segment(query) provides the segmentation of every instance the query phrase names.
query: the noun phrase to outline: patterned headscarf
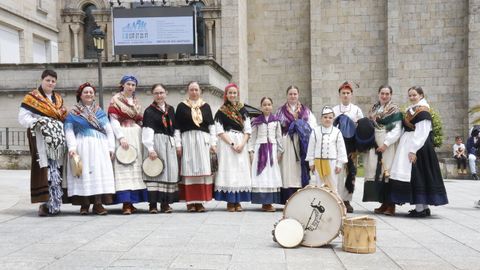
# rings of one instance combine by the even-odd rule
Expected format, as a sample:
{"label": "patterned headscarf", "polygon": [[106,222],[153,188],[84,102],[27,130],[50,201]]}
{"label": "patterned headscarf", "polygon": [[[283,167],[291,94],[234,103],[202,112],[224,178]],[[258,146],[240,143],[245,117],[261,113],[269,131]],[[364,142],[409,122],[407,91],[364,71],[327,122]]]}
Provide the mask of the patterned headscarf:
{"label": "patterned headscarf", "polygon": [[132,75],[126,75],[124,76],[123,76],[120,82],[121,85],[125,84],[126,82],[131,81],[135,82],[136,85],[138,85],[138,82],[137,78]]}
{"label": "patterned headscarf", "polygon": [[76,92],[76,101],[79,102],[80,102],[81,98],[80,98],[84,88],[89,87],[90,87],[94,90],[94,94],[96,92],[96,88],[91,84],[88,82],[86,82],[79,86],[79,87]]}
{"label": "patterned headscarf", "polygon": [[238,96],[237,96],[239,100],[240,95],[239,88],[235,83],[229,83],[226,87],[225,85],[224,92],[223,101],[226,102],[227,100],[227,93],[229,88],[233,87],[237,89]]}

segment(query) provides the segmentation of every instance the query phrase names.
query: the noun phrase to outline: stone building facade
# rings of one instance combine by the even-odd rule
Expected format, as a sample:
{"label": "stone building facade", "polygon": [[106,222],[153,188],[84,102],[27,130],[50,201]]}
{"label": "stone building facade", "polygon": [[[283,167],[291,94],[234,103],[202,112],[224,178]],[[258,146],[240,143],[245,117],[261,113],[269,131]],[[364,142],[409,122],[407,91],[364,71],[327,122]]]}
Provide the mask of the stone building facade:
{"label": "stone building facade", "polygon": [[[440,114],[444,123],[445,143],[442,151],[449,152],[454,137],[458,135],[466,137],[472,120],[480,116],[468,114],[468,109],[480,103],[479,77],[480,73],[480,0],[302,0],[204,0],[201,7],[205,23],[205,54],[193,58],[206,58],[216,62],[232,76],[232,80],[239,83],[243,99],[257,107],[262,96],[271,96],[276,107],[285,102],[285,89],[293,84],[300,88],[302,102],[310,105],[316,114],[324,106],[338,103],[338,86],[345,80],[356,82],[360,87],[354,91],[354,100],[365,112],[374,103],[379,85],[387,83],[394,88],[394,100],[402,105],[407,103],[407,89],[415,84],[424,87],[428,101]],[[96,22],[107,34],[106,49],[103,56],[106,61],[114,62],[122,59],[111,54],[111,22],[109,1],[99,0],[27,0],[18,5],[15,1],[6,0],[0,3],[0,16],[0,30],[6,25],[22,32],[24,42],[20,50],[23,54],[19,63],[35,62],[29,54],[30,35],[49,38],[53,49],[57,43],[57,61],[62,62],[86,62],[93,61],[85,56],[85,24],[87,15],[91,14]],[[186,5],[185,1],[167,0],[166,4],[172,6]],[[47,11],[47,15],[38,10],[38,3]],[[169,54],[167,58],[189,57]],[[121,5],[129,6],[131,1],[124,0]],[[88,13],[86,8],[92,5],[96,7]],[[0,91],[10,88],[1,84]],[[117,1],[111,1],[114,6],[118,6]]]}

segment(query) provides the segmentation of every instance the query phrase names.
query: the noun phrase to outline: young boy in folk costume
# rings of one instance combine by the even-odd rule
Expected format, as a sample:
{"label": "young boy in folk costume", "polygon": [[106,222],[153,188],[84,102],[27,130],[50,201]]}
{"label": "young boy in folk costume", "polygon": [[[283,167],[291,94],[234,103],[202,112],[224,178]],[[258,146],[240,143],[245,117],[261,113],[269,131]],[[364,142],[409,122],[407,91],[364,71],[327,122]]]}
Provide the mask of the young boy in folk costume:
{"label": "young boy in folk costume", "polygon": [[341,104],[334,106],[333,111],[335,116],[334,127],[339,123],[338,127],[341,131],[344,138],[348,157],[348,162],[345,169],[345,166],[340,174],[338,184],[338,192],[346,207],[348,213],[353,213],[353,208],[350,204],[353,194],[355,184],[356,168],[355,164],[356,160],[355,145],[354,137],[355,133],[355,126],[359,119],[363,118],[364,116],[360,108],[351,102],[353,97],[353,87],[349,82],[345,82],[338,88],[339,95],[341,100]]}
{"label": "young boy in folk costume", "polygon": [[311,172],[317,172],[322,183],[318,183],[318,185],[323,184],[333,191],[337,193],[337,176],[341,171],[344,164],[348,162],[347,154],[343,137],[339,129],[333,126],[334,114],[332,108],[327,106],[322,109],[321,125],[315,128],[310,135],[306,160],[310,165]]}
{"label": "young boy in folk costume", "polygon": [[38,89],[35,89],[26,95],[23,100],[19,111],[18,120],[21,125],[27,129],[30,151],[32,157],[31,170],[31,203],[42,202],[38,211],[38,216],[45,216],[59,213],[61,204],[61,200],[63,193],[61,187],[61,174],[60,167],[63,163],[63,157],[65,150],[65,137],[63,129],[63,123],[67,112],[61,95],[53,91],[56,85],[57,75],[55,71],[51,70],[44,70],[41,76],[42,80],[41,85]]}

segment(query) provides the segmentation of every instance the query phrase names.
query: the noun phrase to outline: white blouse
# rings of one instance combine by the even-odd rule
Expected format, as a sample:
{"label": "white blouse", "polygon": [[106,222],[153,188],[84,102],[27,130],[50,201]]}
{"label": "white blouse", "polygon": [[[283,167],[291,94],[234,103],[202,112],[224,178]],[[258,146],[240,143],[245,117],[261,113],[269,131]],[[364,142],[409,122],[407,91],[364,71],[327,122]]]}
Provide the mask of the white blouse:
{"label": "white blouse", "polygon": [[333,109],[335,116],[335,118],[342,114],[343,114],[347,115],[350,119],[356,123],[358,120],[364,117],[362,110],[356,105],[352,103],[348,104],[350,105],[346,105],[340,104],[335,106]]}
{"label": "white blouse", "polygon": [[284,151],[283,146],[281,142],[282,135],[281,130],[281,126],[279,121],[274,121],[267,124],[263,123],[259,125],[252,127],[252,133],[248,145],[249,151],[254,151],[256,144],[260,144],[269,142],[277,145],[277,151],[283,153]]}

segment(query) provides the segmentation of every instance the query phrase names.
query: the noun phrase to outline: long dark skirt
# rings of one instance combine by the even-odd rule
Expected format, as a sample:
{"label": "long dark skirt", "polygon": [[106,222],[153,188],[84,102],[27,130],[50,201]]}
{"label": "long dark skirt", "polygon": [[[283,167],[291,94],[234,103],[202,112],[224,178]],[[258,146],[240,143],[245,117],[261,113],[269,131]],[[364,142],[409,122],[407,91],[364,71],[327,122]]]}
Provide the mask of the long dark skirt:
{"label": "long dark skirt", "polygon": [[48,167],[40,168],[38,161],[38,153],[35,136],[33,138],[31,129],[27,129],[27,134],[29,145],[31,157],[31,168],[30,181],[31,201],[32,203],[45,202],[49,201],[49,195],[48,172]]}
{"label": "long dark skirt", "polygon": [[411,178],[411,182],[404,182],[390,179],[390,191],[391,201],[397,204],[409,203],[414,204],[441,205],[448,204],[448,199],[437,156],[434,150],[432,136],[431,132],[423,147],[416,152],[417,158],[416,163],[412,165]]}

